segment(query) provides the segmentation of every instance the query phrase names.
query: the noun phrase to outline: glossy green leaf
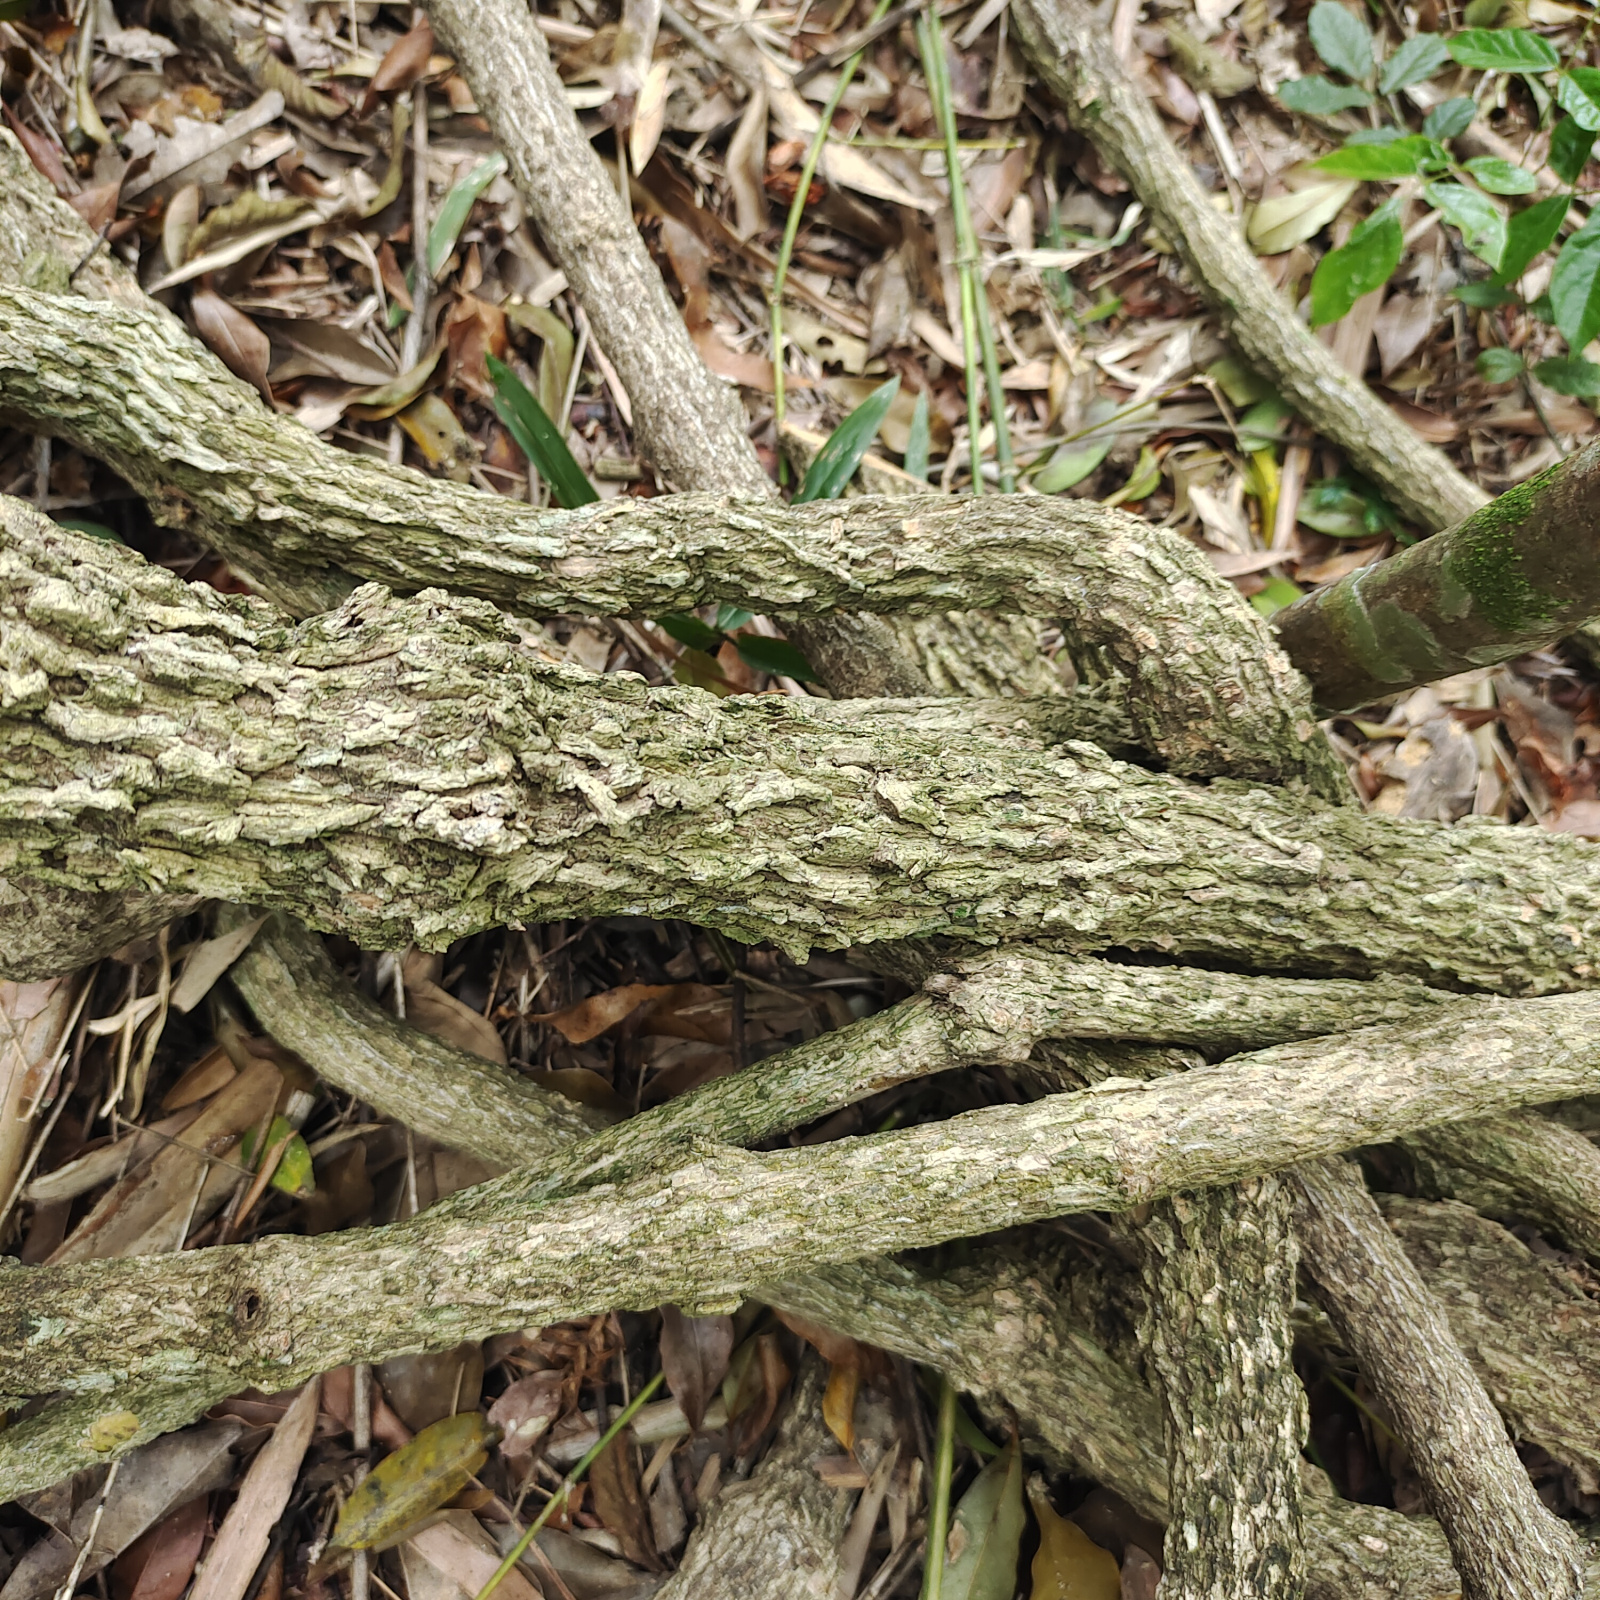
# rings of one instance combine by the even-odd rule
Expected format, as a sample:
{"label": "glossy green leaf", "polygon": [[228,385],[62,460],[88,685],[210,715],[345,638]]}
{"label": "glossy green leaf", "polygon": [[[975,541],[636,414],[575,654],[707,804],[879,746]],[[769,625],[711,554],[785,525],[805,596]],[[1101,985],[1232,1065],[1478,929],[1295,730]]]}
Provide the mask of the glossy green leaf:
{"label": "glossy green leaf", "polygon": [[1142,445],[1134,466],[1124,484],[1100,503],[1110,507],[1143,500],[1158,488],[1162,477],[1161,460],[1148,445]]}
{"label": "glossy green leaf", "polygon": [[351,1493],[335,1525],[330,1546],[343,1550],[382,1549],[400,1541],[415,1524],[461,1492],[487,1460],[487,1451],[500,1434],[478,1410],[450,1416],[422,1430],[416,1437],[381,1461]]}
{"label": "glossy green leaf", "polygon": [[1566,240],[1557,258],[1549,289],[1553,320],[1566,339],[1570,349],[1579,353],[1600,331],[1600,215],[1594,215],[1581,229]]}
{"label": "glossy green leaf", "polygon": [[1373,181],[1394,180],[1438,169],[1448,164],[1448,155],[1437,142],[1420,135],[1413,135],[1383,143],[1349,143],[1312,163],[1317,169],[1339,177]]}
{"label": "glossy green leaf", "polygon": [[1383,64],[1379,76],[1379,89],[1387,95],[1431,79],[1451,58],[1444,41],[1436,34],[1422,33],[1402,42]]}
{"label": "glossy green leaf", "polygon": [[1312,44],[1318,55],[1326,65],[1359,82],[1367,80],[1373,70],[1373,38],[1367,26],[1347,8],[1333,0],[1318,0],[1309,13],[1308,25]]}
{"label": "glossy green leaf", "polygon": [[1515,72],[1538,72],[1552,70],[1560,63],[1557,51],[1549,41],[1527,30],[1510,28],[1502,29],[1475,28],[1461,31],[1446,41],[1449,54],[1458,64],[1476,70]]}
{"label": "glossy green leaf", "polygon": [[1557,193],[1512,215],[1508,225],[1506,243],[1496,277],[1496,283],[1509,284],[1519,279],[1531,263],[1553,244],[1570,206],[1570,198]]}
{"label": "glossy green leaf", "polygon": [[496,391],[495,410],[524,454],[545,479],[559,504],[569,509],[596,501],[599,497],[548,414],[508,365],[491,355],[485,361]]}
{"label": "glossy green leaf", "polygon": [[1384,532],[1399,532],[1401,525],[1388,504],[1362,483],[1342,476],[1312,483],[1302,496],[1298,512],[1299,522],[1331,537],[1361,539],[1374,537]]}
{"label": "glossy green leaf", "polygon": [[795,646],[787,641],[751,634],[740,634],[733,641],[741,658],[755,670],[782,675],[803,682],[819,681],[816,673],[803,653]]}
{"label": "glossy green leaf", "polygon": [[898,375],[876,389],[840,423],[814,458],[794,499],[795,505],[834,498],[842,494],[871,445],[898,391],[900,381]]}
{"label": "glossy green leaf", "polygon": [[1021,1539],[1025,1524],[1022,1461],[1014,1441],[978,1474],[955,1509],[946,1548],[941,1594],[943,1600],[1012,1600],[1016,1585]]}
{"label": "glossy green leaf", "polygon": [[1491,347],[1480,352],[1474,363],[1475,371],[1488,383],[1502,383],[1512,381],[1521,375],[1525,364],[1520,354],[1502,347]]}
{"label": "glossy green leaf", "polygon": [[656,625],[681,644],[713,654],[725,643],[725,634],[691,614],[668,613],[655,618]]}
{"label": "glossy green leaf", "polygon": [[1576,184],[1589,160],[1596,135],[1595,128],[1587,128],[1574,117],[1567,117],[1558,122],[1552,130],[1547,160],[1552,171],[1565,183]]}
{"label": "glossy green leaf", "polygon": [[445,197],[428,235],[427,261],[430,276],[437,276],[452,252],[474,204],[493,180],[507,169],[505,155],[497,151],[476,164],[470,173],[453,185]]}
{"label": "glossy green leaf", "polygon": [[1580,398],[1593,398],[1600,395],[1600,366],[1579,355],[1569,354],[1564,356],[1541,361],[1532,370],[1533,376],[1541,383],[1560,394]]}
{"label": "glossy green leaf", "polygon": [[1371,105],[1374,99],[1370,92],[1358,86],[1338,83],[1324,75],[1311,74],[1284,82],[1278,90],[1278,98],[1287,110],[1307,115],[1328,116],[1347,109]]}
{"label": "glossy green leaf", "polygon": [[1274,394],[1247,408],[1238,418],[1236,431],[1240,449],[1249,453],[1272,447],[1281,442],[1289,424],[1296,414],[1293,407],[1278,395]]}
{"label": "glossy green leaf", "polygon": [[1556,93],[1557,102],[1584,131],[1600,132],[1600,69],[1589,67],[1575,67],[1558,78]]}
{"label": "glossy green leaf", "polygon": [[746,609],[723,601],[718,607],[715,622],[715,627],[727,633],[741,627],[752,621],[753,613]]}
{"label": "glossy green leaf", "polygon": [[1424,118],[1422,129],[1424,135],[1439,141],[1448,141],[1458,137],[1469,127],[1476,114],[1476,102],[1467,97],[1454,97],[1433,108]]}
{"label": "glossy green leaf", "polygon": [[[293,1197],[302,1198],[314,1192],[315,1186],[309,1149],[305,1142],[283,1115],[274,1118],[268,1129],[264,1147],[268,1153],[276,1146],[283,1144],[270,1181],[271,1186]],[[257,1130],[253,1128],[244,1135],[241,1144],[241,1159],[247,1165],[253,1166],[257,1158],[256,1141]]]}
{"label": "glossy green leaf", "polygon": [[1424,193],[1430,204],[1440,209],[1448,222],[1460,230],[1466,248],[1498,271],[1507,245],[1508,225],[1505,214],[1486,196],[1457,182],[1442,181],[1424,184]]}
{"label": "glossy green leaf", "polygon": [[1109,1551],[1094,1543],[1075,1523],[1059,1515],[1039,1487],[1029,1484],[1029,1499],[1039,1531],[1039,1546],[1032,1563],[1029,1600],[1119,1600],[1123,1592],[1119,1562]]}
{"label": "glossy green leaf", "polygon": [[1045,494],[1059,493],[1078,484],[1097,468],[1111,449],[1116,437],[1107,431],[1059,446],[1048,463],[1034,478],[1034,488]]}
{"label": "glossy green leaf", "polygon": [[1464,168],[1482,188],[1495,195],[1515,196],[1531,193],[1537,188],[1537,181],[1533,173],[1506,160],[1494,157],[1477,157],[1462,163]]}
{"label": "glossy green leaf", "polygon": [[903,468],[911,476],[926,480],[928,473],[931,440],[929,403],[926,389],[918,393],[903,457]]}
{"label": "glossy green leaf", "polygon": [[1298,586],[1288,579],[1280,577],[1269,577],[1265,582],[1262,589],[1250,597],[1251,606],[1264,616],[1269,616],[1300,599],[1303,593]]}
{"label": "glossy green leaf", "polygon": [[1313,327],[1335,322],[1347,314],[1358,299],[1385,284],[1399,262],[1403,251],[1403,233],[1398,216],[1398,203],[1391,198],[1355,228],[1346,244],[1323,257],[1314,272],[1311,288],[1311,323]]}

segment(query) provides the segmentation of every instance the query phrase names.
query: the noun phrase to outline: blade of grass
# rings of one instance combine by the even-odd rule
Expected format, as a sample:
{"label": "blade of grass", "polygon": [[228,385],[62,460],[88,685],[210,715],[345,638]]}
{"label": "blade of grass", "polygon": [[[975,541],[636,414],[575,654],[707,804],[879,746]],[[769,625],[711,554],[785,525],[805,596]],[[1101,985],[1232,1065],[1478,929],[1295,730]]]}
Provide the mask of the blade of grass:
{"label": "blade of grass", "polygon": [[971,467],[974,495],[983,493],[979,456],[978,364],[981,359],[995,434],[995,447],[1002,492],[1015,492],[1016,470],[1007,421],[996,347],[981,272],[981,259],[960,163],[960,147],[944,37],[938,17],[931,8],[919,18],[918,39],[932,108],[943,137],[958,255],[956,264],[961,285],[963,333],[968,396]]}
{"label": "blade of grass", "polygon": [[[782,310],[782,296],[796,240],[812,182],[836,112],[864,57],[864,48],[852,56],[841,69],[837,83],[826,104],[802,165],[800,180],[788,212],[785,228],[774,270],[773,286],[769,302],[774,388],[774,420],[780,435],[786,412]],[[869,27],[882,19],[889,9],[890,0],[879,0],[869,22]],[[780,476],[784,471],[784,460],[780,452]]]}
{"label": "blade of grass", "polygon": [[475,1600],[488,1600],[521,1558],[550,1517],[565,1504],[573,1489],[594,1462],[633,1418],[664,1381],[664,1373],[658,1373],[618,1415],[604,1433],[569,1472],[522,1536],[512,1548],[478,1594]]}
{"label": "blade of grass", "polygon": [[573,456],[560,430],[510,367],[492,355],[485,360],[496,391],[495,410],[528,460],[539,470],[558,502],[568,509],[596,501],[599,496]]}
{"label": "blade of grass", "polygon": [[927,391],[923,390],[918,393],[903,460],[903,469],[911,476],[926,480],[928,472],[931,438],[929,405]]}
{"label": "blade of grass", "polygon": [[920,1600],[941,1600],[946,1547],[948,1536],[957,1406],[955,1389],[947,1377],[941,1377],[927,1536],[927,1550]]}
{"label": "blade of grass", "polygon": [[899,389],[900,378],[896,376],[877,388],[838,425],[810,464],[801,487],[794,497],[794,505],[841,496],[873,441]]}

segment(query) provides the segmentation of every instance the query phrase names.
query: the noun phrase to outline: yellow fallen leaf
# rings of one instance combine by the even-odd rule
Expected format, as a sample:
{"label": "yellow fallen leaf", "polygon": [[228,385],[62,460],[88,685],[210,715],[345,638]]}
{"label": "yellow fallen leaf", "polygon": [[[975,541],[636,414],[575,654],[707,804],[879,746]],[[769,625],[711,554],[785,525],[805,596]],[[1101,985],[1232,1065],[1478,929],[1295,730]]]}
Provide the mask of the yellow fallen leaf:
{"label": "yellow fallen leaf", "polygon": [[1029,1498],[1040,1532],[1040,1544],[1033,1561],[1030,1600],[1119,1600],[1121,1593],[1120,1566],[1110,1552],[1092,1542],[1077,1525],[1056,1513],[1036,1479],[1028,1485]]}

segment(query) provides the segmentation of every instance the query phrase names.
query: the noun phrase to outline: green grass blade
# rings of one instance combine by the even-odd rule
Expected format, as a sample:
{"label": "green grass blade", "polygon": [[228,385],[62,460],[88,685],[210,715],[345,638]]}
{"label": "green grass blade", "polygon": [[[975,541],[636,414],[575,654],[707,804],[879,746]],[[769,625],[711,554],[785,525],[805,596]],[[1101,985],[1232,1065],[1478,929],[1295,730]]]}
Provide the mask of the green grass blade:
{"label": "green grass blade", "polygon": [[927,390],[918,393],[903,460],[903,469],[910,475],[926,481],[928,473],[931,435],[929,406]]}
{"label": "green grass blade", "polygon": [[458,182],[448,191],[428,235],[427,258],[430,277],[436,277],[453,250],[475,202],[494,179],[507,168],[506,157],[498,151],[479,162],[467,176]]}
{"label": "green grass blade", "polygon": [[574,457],[559,430],[532,393],[505,363],[491,355],[485,360],[496,391],[495,410],[521,450],[548,483],[555,499],[563,507],[572,508],[596,501],[600,498]]}
{"label": "green grass blade", "polygon": [[847,485],[873,441],[898,391],[900,379],[896,376],[875,390],[839,424],[812,462],[794,499],[795,504],[837,498]]}

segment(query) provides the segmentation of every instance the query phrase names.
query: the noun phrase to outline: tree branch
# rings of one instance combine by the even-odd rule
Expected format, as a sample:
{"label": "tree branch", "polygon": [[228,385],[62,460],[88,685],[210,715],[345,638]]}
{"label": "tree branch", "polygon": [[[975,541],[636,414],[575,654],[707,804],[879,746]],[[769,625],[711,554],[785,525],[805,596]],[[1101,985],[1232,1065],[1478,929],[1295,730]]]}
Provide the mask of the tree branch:
{"label": "tree branch", "polygon": [[[1049,936],[1084,950],[1124,945],[1302,971],[1392,970],[1515,992],[1588,982],[1600,943],[1600,865],[1588,845],[1534,830],[1401,824],[1273,791],[1196,786],[1116,763],[1085,744],[1041,753],[1023,738],[985,738],[990,713],[974,712],[971,736],[951,737],[963,707],[935,708],[930,735],[903,711],[650,690],[628,677],[596,678],[543,662],[489,607],[430,594],[406,601],[366,588],[339,611],[291,629],[265,605],[188,586],[119,548],[65,531],[12,500],[0,527],[0,603],[7,615],[0,749],[0,876],[94,894],[135,887],[281,908],[373,948],[434,945],[498,923],[616,913],[685,918],[790,949],[936,934],[975,938]],[[27,946],[5,953],[9,972],[29,969]]]}
{"label": "tree branch", "polygon": [[1104,26],[1083,0],[1016,0],[1013,13],[1023,45],[1045,85],[1075,127],[1128,182],[1187,265],[1193,285],[1222,321],[1224,332],[1248,363],[1271,382],[1319,432],[1334,443],[1410,518],[1429,530],[1446,528],[1470,516],[1487,498],[1438,452],[1425,444],[1309,334],[1285,298],[1267,280],[1242,239],[1236,221],[1217,212],[1188,162],[1176,152],[1154,108],[1117,59]]}
{"label": "tree branch", "polygon": [[1342,1160],[1305,1163],[1292,1177],[1301,1198],[1297,1221],[1305,1263],[1342,1338],[1355,1356],[1411,1456],[1452,1550],[1464,1600],[1545,1600],[1581,1594],[1584,1564],[1575,1535],[1540,1503],[1495,1411],[1457,1343],[1442,1310],[1387,1227],[1354,1168]]}

